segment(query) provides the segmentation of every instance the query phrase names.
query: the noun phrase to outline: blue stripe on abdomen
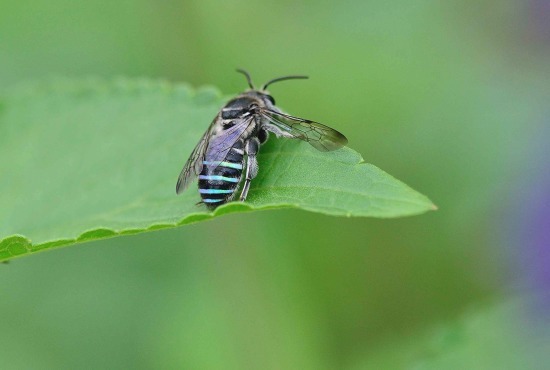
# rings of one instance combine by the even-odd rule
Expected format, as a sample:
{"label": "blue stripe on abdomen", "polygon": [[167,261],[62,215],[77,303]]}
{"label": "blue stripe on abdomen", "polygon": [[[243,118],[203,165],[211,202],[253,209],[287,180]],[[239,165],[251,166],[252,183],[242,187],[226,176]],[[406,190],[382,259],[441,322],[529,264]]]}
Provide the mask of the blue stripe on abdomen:
{"label": "blue stripe on abdomen", "polygon": [[[243,163],[244,159],[242,154],[237,151],[230,150],[224,160],[213,160],[207,152],[205,160],[203,160],[203,167],[199,177],[199,192],[203,203],[205,203],[209,209],[213,209],[233,199],[236,192],[243,173]],[[243,150],[244,146],[244,142],[240,141],[235,144],[233,148]]]}
{"label": "blue stripe on abdomen", "polygon": [[221,162],[217,161],[211,162],[213,161],[203,161],[203,164],[208,166],[208,165],[225,167],[228,168],[238,169],[242,169],[243,167],[242,163],[237,163],[222,161]]}
{"label": "blue stripe on abdomen", "polygon": [[222,199],[207,199],[203,198],[202,201],[205,203],[216,203],[224,201],[223,197]]}
{"label": "blue stripe on abdomen", "polygon": [[234,192],[234,189],[217,189],[212,188],[208,189],[199,189],[199,192],[202,194],[230,194]]}
{"label": "blue stripe on abdomen", "polygon": [[199,179],[201,180],[220,181],[224,181],[233,183],[237,183],[239,182],[239,178],[228,177],[224,176],[216,175],[199,175]]}

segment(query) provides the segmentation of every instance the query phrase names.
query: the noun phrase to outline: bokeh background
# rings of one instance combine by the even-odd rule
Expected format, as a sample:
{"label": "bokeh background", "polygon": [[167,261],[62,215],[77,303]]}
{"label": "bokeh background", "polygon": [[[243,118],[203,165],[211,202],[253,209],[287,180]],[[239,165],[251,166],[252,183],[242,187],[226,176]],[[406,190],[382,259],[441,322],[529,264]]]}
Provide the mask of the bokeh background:
{"label": "bokeh background", "polygon": [[540,369],[550,368],[548,323],[550,276],[550,2],[546,0],[485,0],[307,1],[59,0],[0,0],[0,88],[50,76],[120,76],[157,78],[218,86],[225,95],[243,91],[246,81],[234,71],[235,67],[247,68],[258,83],[284,74],[309,74],[310,80],[277,84],[270,88],[280,106],[293,114],[325,122],[347,134],[351,146],[371,162],[433,199],[440,210],[421,216],[391,220],[336,218],[290,210],[234,215],[180,228],[89,243],[20,259],[0,267],[0,369],[175,369]]}

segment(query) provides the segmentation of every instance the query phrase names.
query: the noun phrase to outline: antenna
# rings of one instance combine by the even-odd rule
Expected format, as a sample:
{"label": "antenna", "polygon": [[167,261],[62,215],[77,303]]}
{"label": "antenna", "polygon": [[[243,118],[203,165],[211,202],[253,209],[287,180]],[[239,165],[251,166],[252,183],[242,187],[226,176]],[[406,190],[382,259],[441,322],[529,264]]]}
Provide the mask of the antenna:
{"label": "antenna", "polygon": [[308,76],[298,75],[292,75],[290,76],[286,76],[273,79],[269,81],[263,85],[262,90],[266,90],[266,89],[270,84],[281,81],[285,80],[296,79],[306,79],[310,78]]}
{"label": "antenna", "polygon": [[251,89],[254,89],[254,87],[250,76],[248,72],[242,69],[236,69],[237,72],[244,74],[247,80],[248,84]]}

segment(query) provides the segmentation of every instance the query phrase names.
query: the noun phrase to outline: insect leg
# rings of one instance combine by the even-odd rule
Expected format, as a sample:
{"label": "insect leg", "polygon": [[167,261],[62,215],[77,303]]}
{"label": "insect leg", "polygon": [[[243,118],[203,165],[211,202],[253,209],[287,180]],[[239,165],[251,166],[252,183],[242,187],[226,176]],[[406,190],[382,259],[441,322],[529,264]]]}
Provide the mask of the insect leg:
{"label": "insect leg", "polygon": [[268,140],[269,136],[269,131],[261,127],[258,133],[258,137],[260,144],[263,144]]}
{"label": "insect leg", "polygon": [[250,184],[252,179],[255,178],[258,172],[258,165],[256,156],[258,152],[260,144],[260,140],[256,137],[254,137],[247,141],[245,150],[247,155],[247,159],[246,174],[245,182],[239,199],[243,202],[246,198],[249,190]]}
{"label": "insect leg", "polygon": [[284,131],[279,127],[275,125],[270,123],[265,123],[262,128],[268,131],[273,133],[278,137],[294,138],[296,137],[289,132],[285,131]]}

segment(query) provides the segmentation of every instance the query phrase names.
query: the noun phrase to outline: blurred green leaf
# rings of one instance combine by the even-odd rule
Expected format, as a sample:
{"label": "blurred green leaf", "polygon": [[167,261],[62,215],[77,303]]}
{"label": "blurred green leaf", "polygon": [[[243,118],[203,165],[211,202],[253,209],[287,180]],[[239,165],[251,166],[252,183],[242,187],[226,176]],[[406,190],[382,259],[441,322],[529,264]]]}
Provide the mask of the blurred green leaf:
{"label": "blurred green leaf", "polygon": [[474,370],[499,369],[538,369],[547,368],[542,364],[548,364],[550,359],[548,336],[542,316],[538,316],[532,311],[533,297],[505,298],[487,305],[477,305],[472,307],[459,317],[451,321],[443,322],[429,330],[419,331],[406,337],[402,336],[392,338],[372,348],[366,353],[361,354],[358,361],[349,369],[423,369],[427,370],[444,369],[470,369]]}
{"label": "blurred green leaf", "polygon": [[289,140],[272,140],[263,148],[259,159],[260,173],[253,183],[247,203],[233,203],[220,207],[213,214],[194,204],[200,199],[195,191],[188,191],[176,198],[174,187],[177,176],[187,157],[224,101],[216,89],[206,88],[195,91],[185,85],[173,85],[158,81],[121,79],[111,82],[89,79],[76,81],[66,80],[21,86],[2,95],[0,103],[0,171],[3,180],[0,186],[0,260],[79,242],[176,226],[211,218],[222,214],[272,208],[292,207],[331,215],[354,216],[394,217],[418,214],[435,208],[427,198],[370,164],[364,164],[359,154],[348,148],[329,153],[318,152],[305,143]]}

